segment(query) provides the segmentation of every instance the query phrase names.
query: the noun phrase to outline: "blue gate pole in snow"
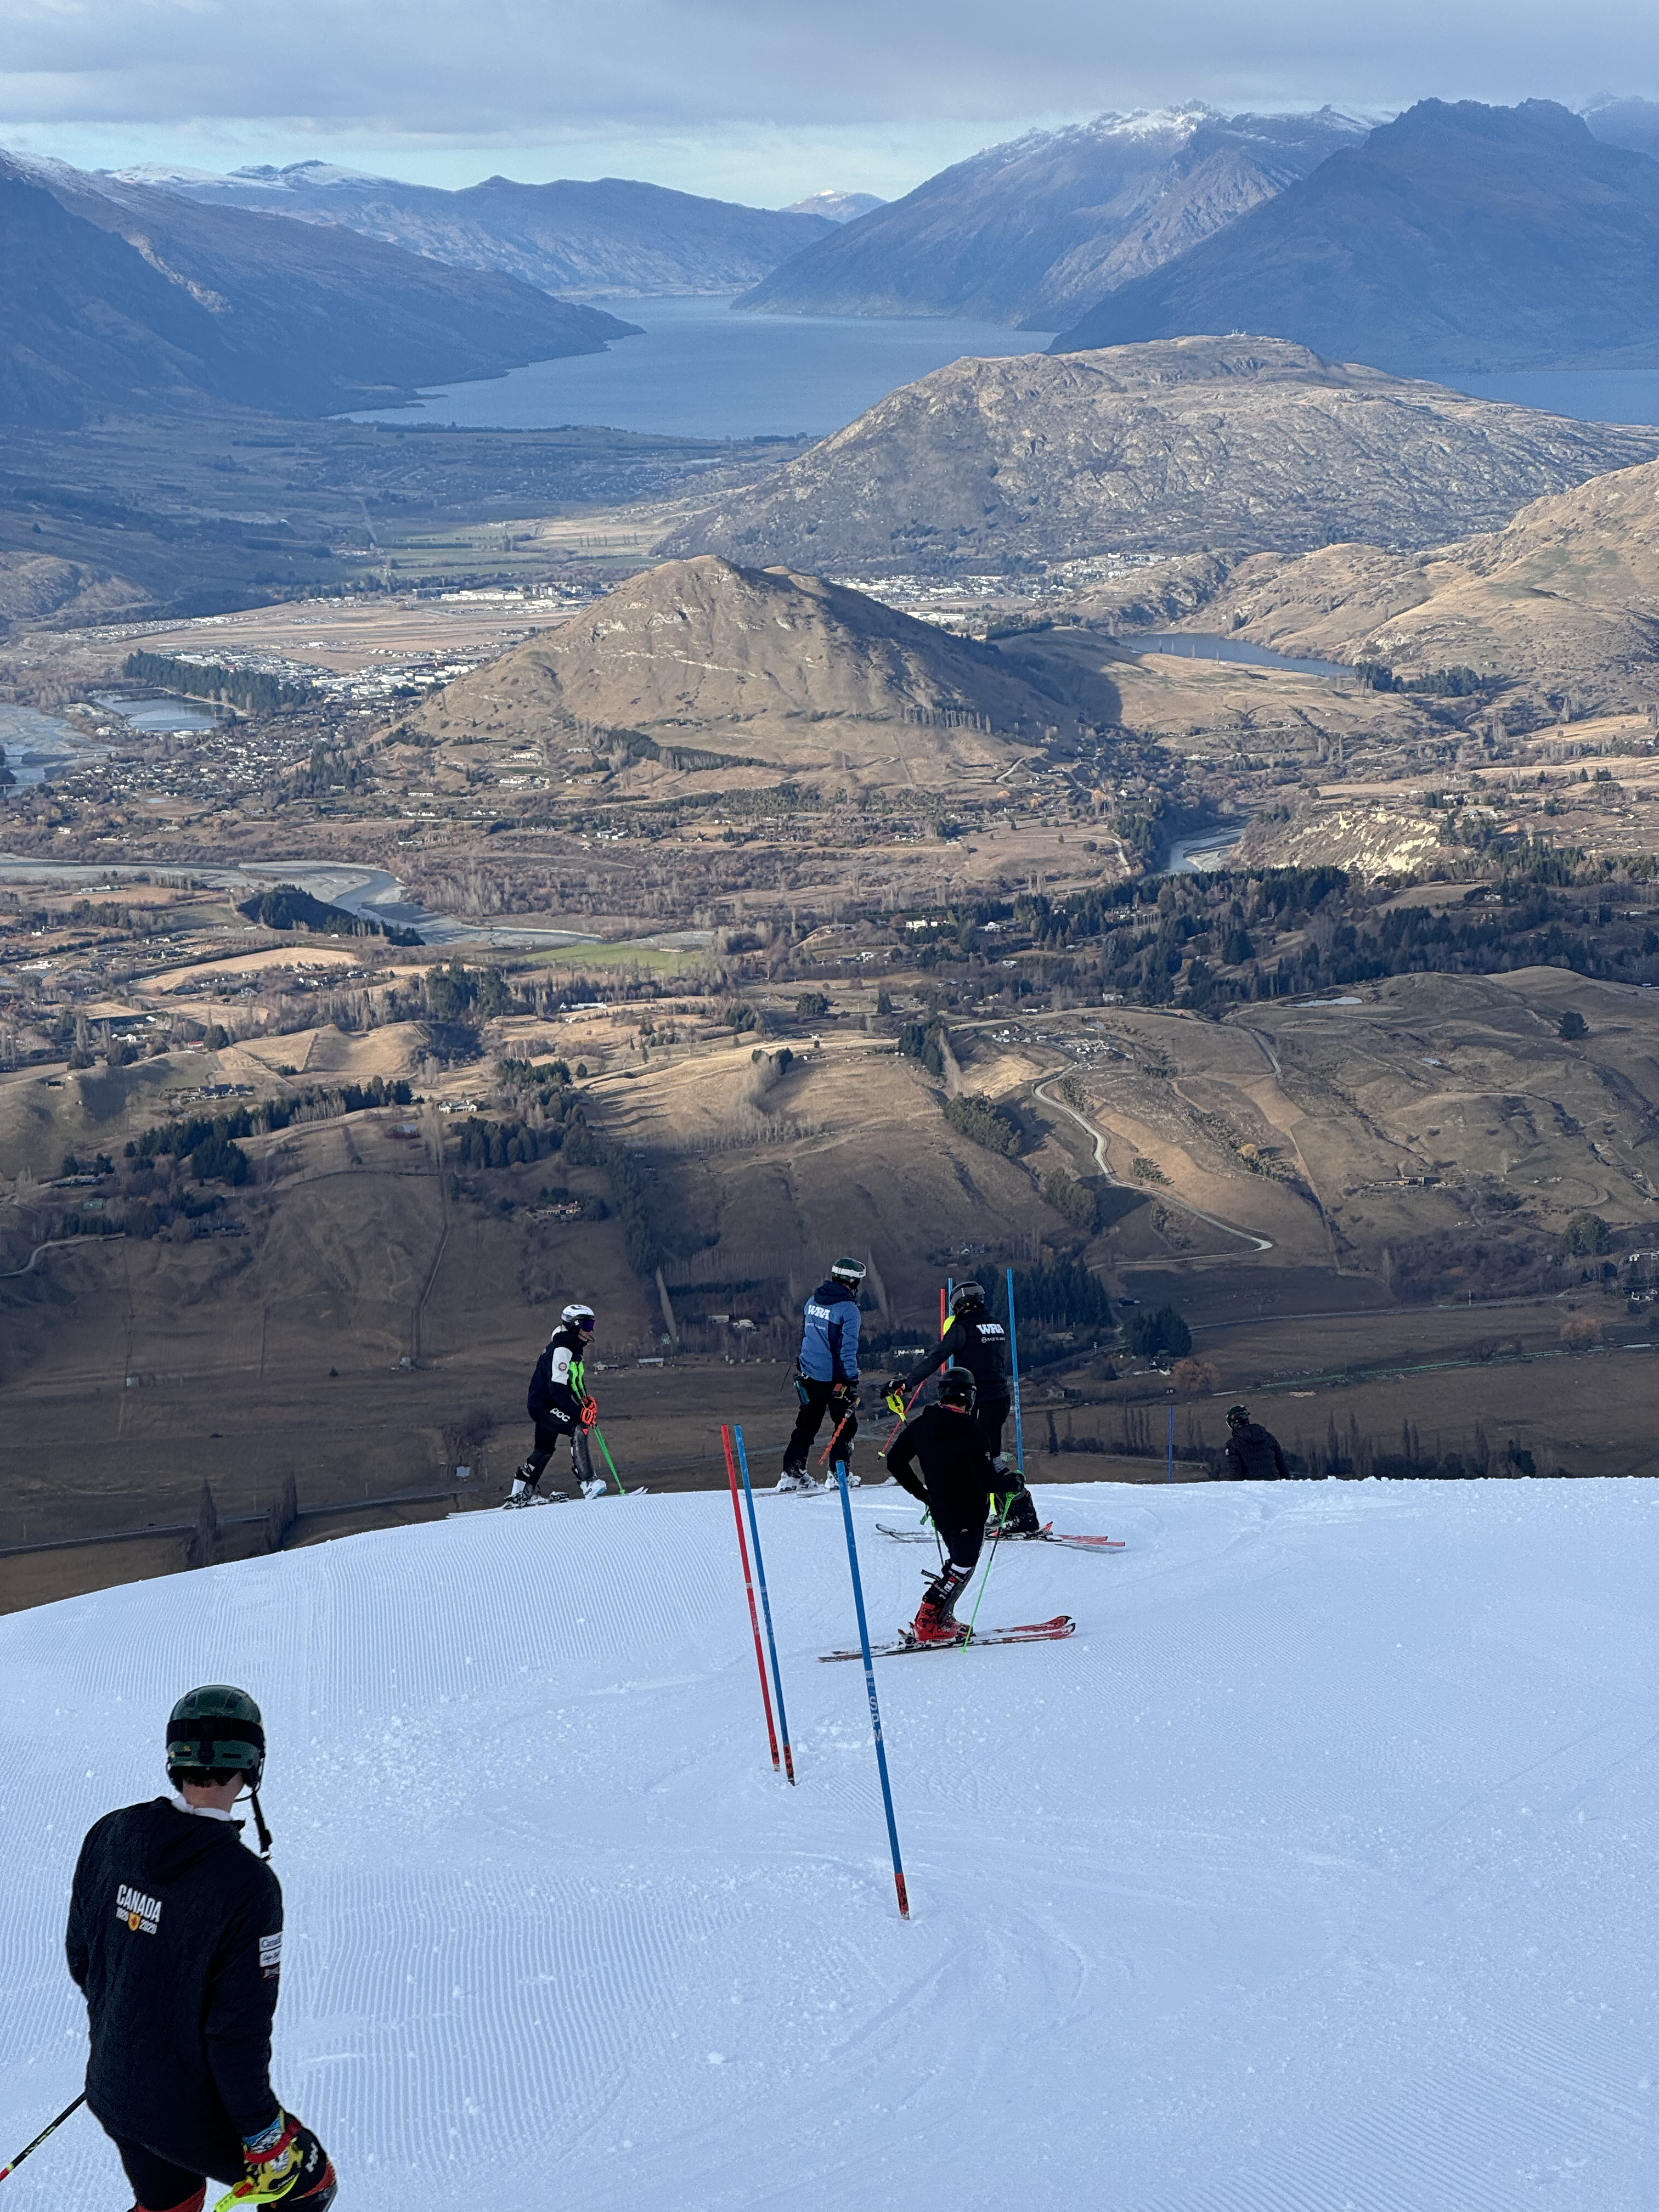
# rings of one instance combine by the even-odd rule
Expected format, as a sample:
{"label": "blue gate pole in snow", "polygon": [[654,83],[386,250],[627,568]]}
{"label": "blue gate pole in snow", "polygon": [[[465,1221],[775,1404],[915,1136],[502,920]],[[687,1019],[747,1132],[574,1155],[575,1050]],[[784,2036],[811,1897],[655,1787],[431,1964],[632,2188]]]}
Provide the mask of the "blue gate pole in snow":
{"label": "blue gate pole in snow", "polygon": [[891,1796],[873,1668],[873,1664],[852,1518],[847,1468],[844,1460],[836,1460],[836,1472],[842,1502],[875,1747],[892,1858],[896,1895],[901,1918],[909,1918],[907,1891]]}
{"label": "blue gate pole in snow", "polygon": [[1024,1475],[1023,1431],[1012,1273],[1011,1268],[1006,1271],[1009,1315],[1009,1328],[1012,1369],[1016,1462],[1020,1474]]}
{"label": "blue gate pole in snow", "polygon": [[778,1721],[785,1771],[791,1785],[795,1782],[791,1745],[757,1524],[741,1425],[733,1425],[733,1432],[754,1552],[755,1565],[776,1698]]}

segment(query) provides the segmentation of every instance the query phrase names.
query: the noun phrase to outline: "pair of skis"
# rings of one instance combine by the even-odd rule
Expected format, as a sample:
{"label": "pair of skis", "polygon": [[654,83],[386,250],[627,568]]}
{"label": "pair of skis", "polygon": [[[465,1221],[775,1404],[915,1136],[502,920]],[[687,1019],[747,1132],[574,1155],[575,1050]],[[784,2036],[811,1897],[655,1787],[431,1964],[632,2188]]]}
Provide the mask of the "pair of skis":
{"label": "pair of skis", "polygon": [[[1043,1542],[1091,1553],[1114,1552],[1126,1547],[1124,1540],[1087,1534],[1055,1532],[1049,1522],[1033,1534],[1020,1535],[1004,1528],[1000,1540],[1003,1542]],[[932,1528],[901,1528],[878,1522],[878,1533],[900,1542],[923,1543],[934,1540]],[[994,1523],[987,1534],[995,1535]]]}
{"label": "pair of skis", "polygon": [[[872,1646],[872,1656],[893,1656],[938,1651],[956,1651],[999,1644],[1030,1644],[1063,1640],[1073,1633],[1077,1624],[1071,1617],[1061,1614],[1042,1622],[1015,1626],[989,1632],[971,1634],[964,1628],[961,1636],[949,1642],[922,1644],[908,1633],[889,1644]],[[862,1659],[863,1651],[857,1648],[834,1650],[819,1655],[823,1662]]]}

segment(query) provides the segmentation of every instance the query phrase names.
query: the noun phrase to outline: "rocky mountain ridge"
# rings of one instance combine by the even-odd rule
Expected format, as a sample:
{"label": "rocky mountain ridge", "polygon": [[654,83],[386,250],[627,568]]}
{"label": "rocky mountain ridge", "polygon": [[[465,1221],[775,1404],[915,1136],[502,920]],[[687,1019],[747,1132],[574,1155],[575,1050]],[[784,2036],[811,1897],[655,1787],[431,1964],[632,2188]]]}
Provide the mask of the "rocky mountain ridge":
{"label": "rocky mountain ridge", "polygon": [[542,289],[585,300],[737,292],[837,226],[829,210],[760,210],[619,178],[528,185],[498,175],[459,191],[410,184],[312,161],[283,167],[260,167],[226,174],[150,168],[119,173],[108,181],[159,190],[206,206],[252,210],[317,225],[337,225],[451,265],[496,270]]}
{"label": "rocky mountain ridge", "polygon": [[772,312],[869,315],[951,315],[1059,331],[1114,287],[1178,255],[1313,168],[1332,151],[1364,136],[1364,126],[1328,108],[1314,116],[1224,116],[1198,102],[1176,110],[1108,116],[1058,131],[1040,131],[979,153],[804,251],[763,280],[738,304]]}
{"label": "rocky mountain ridge", "polygon": [[1659,161],[1594,136],[1583,119],[1547,100],[1506,108],[1425,100],[1170,262],[1113,289],[1054,343],[1055,354],[1246,326],[1298,343],[1337,359],[1370,361],[1401,374],[1659,363]]}
{"label": "rocky mountain ridge", "polygon": [[1504,522],[1528,501],[1659,454],[1659,430],[1591,424],[1487,402],[1358,365],[1333,362],[1284,340],[1195,337],[1081,354],[960,361],[895,392],[842,431],[670,533],[661,550],[840,574],[997,572],[1121,553],[1290,551],[1360,538],[1397,548],[1423,547]]}
{"label": "rocky mountain ridge", "polygon": [[424,383],[495,375],[530,361],[599,350],[635,327],[591,307],[564,302],[494,270],[452,269],[339,228],[299,227],[234,208],[197,207],[163,191],[96,180],[63,164],[17,163],[0,155],[0,283],[10,310],[0,350],[0,422],[70,427],[100,413],[152,414],[223,402],[295,415],[323,415],[393,401]]}

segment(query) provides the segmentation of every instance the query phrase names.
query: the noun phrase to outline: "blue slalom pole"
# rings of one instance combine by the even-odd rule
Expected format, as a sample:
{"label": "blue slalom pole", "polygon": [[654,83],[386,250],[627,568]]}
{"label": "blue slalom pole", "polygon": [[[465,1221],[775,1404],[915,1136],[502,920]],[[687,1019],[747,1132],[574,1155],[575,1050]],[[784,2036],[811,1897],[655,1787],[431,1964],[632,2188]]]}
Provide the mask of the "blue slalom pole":
{"label": "blue slalom pole", "polygon": [[845,1461],[838,1458],[835,1466],[842,1502],[876,1753],[892,1858],[898,1907],[902,1919],[909,1918],[907,1891],[892,1802],[873,1668],[872,1652],[850,1507],[850,1497]]}
{"label": "blue slalom pole", "polygon": [[1006,1271],[1009,1316],[1009,1328],[1012,1369],[1016,1457],[1018,1472],[1024,1476],[1023,1430],[1012,1272],[1010,1268]]}
{"label": "blue slalom pole", "polygon": [[741,1426],[734,1425],[733,1431],[747,1510],[775,1695],[785,1772],[791,1785],[795,1782],[792,1751],[758,1530]]}

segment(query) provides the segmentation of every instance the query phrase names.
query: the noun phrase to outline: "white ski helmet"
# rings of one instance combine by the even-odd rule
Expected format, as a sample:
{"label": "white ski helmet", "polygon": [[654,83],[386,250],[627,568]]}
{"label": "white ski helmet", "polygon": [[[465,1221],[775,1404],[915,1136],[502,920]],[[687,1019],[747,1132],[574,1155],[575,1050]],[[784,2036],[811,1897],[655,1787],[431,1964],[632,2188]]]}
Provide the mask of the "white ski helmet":
{"label": "white ski helmet", "polygon": [[562,1326],[578,1328],[585,1333],[592,1333],[596,1324],[595,1310],[586,1304],[572,1303],[563,1309],[561,1317]]}

